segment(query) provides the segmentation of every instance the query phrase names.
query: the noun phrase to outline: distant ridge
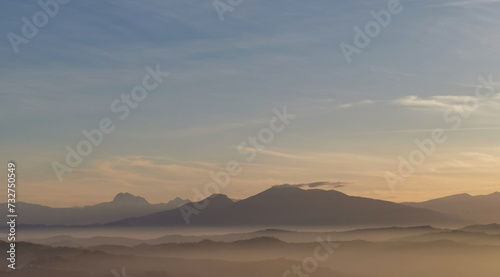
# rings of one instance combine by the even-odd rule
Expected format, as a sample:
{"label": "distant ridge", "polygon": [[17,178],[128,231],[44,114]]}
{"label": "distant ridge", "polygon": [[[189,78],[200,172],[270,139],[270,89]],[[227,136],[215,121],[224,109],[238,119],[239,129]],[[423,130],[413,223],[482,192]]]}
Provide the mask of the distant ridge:
{"label": "distant ridge", "polygon": [[469,220],[473,222],[484,224],[496,223],[500,223],[500,198],[500,192],[496,192],[486,195],[471,196],[465,193],[430,200],[423,202],[404,202],[403,204],[408,206],[427,209],[446,214],[458,216]]}
{"label": "distant ridge", "polygon": [[467,231],[477,232],[481,232],[495,234],[500,234],[500,224],[494,223],[493,224],[481,225],[472,225],[464,227],[462,230]]}
{"label": "distant ridge", "polygon": [[285,242],[296,242],[300,243],[307,242],[313,242],[319,237],[330,237],[335,240],[340,241],[344,241],[357,240],[361,238],[371,241],[385,241],[388,237],[395,238],[403,238],[426,234],[437,233],[450,230],[446,229],[440,229],[429,226],[416,226],[414,227],[395,227],[377,228],[359,229],[343,231],[325,231],[321,232],[313,231],[294,231],[282,229],[266,229],[252,232],[240,233],[242,232],[219,234],[191,235],[166,235],[156,238],[143,240],[124,237],[109,237],[99,236],[88,238],[81,238],[64,235],[65,236],[55,236],[42,239],[31,239],[29,242],[54,246],[62,246],[83,247],[103,245],[111,245],[134,246],[142,244],[148,244],[153,245],[171,243],[196,243],[204,240],[208,241],[225,242],[244,241],[259,237],[272,237]]}
{"label": "distant ridge", "polygon": [[[154,212],[174,209],[184,204],[189,203],[189,201],[176,198],[168,203],[152,204],[142,197],[123,192],[117,194],[111,202],[105,202],[94,205],[81,207],[59,208],[53,208],[41,205],[22,202],[18,202],[16,206],[19,214],[19,223],[22,224],[36,225],[40,224],[47,225],[79,225],[104,223],[114,221],[132,216],[143,216]],[[0,204],[0,212],[7,215],[7,204]],[[31,226],[31,228],[36,228],[36,226]]]}

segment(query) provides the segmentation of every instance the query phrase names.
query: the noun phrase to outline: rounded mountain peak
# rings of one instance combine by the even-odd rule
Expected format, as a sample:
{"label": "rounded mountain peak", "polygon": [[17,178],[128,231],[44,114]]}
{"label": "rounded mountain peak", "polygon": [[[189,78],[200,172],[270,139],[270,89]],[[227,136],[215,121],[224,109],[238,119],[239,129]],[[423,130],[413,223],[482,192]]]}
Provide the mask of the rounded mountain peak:
{"label": "rounded mountain peak", "polygon": [[126,204],[132,204],[136,205],[139,204],[148,205],[149,203],[147,200],[142,197],[138,196],[135,196],[129,193],[118,193],[115,197],[114,196],[113,203]]}

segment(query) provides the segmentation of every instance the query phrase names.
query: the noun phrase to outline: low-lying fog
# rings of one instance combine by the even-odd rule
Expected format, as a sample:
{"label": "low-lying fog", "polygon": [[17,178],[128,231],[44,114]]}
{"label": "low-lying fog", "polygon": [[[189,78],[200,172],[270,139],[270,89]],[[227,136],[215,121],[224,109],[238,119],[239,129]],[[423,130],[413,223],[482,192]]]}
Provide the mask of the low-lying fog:
{"label": "low-lying fog", "polygon": [[[414,277],[429,276],[452,277],[467,277],[471,276],[500,277],[500,265],[497,261],[500,256],[500,229],[489,227],[460,228],[455,230],[428,226],[358,229],[296,228],[244,228],[222,229],[198,228],[170,229],[164,228],[118,229],[47,229],[42,231],[30,230],[21,231],[19,237],[28,242],[18,242],[18,269],[9,272],[9,276],[75,276],[80,277],[129,276],[139,277],[196,276],[232,276],[275,276],[280,277],[303,276],[397,277],[404,276]],[[7,247],[7,242],[1,242],[2,247]],[[4,269],[6,261],[1,261],[1,265]]]}

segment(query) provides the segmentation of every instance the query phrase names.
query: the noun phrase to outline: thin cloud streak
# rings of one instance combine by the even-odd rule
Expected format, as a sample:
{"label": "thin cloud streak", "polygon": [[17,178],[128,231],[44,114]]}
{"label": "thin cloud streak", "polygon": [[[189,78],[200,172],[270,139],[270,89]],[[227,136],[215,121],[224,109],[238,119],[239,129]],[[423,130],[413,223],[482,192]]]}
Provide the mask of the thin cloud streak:
{"label": "thin cloud streak", "polygon": [[[358,132],[354,134],[374,134],[395,133],[426,133],[434,131],[434,129],[404,129],[402,130],[388,130],[378,131]],[[498,127],[485,127],[467,128],[463,128],[455,129],[451,128],[443,129],[442,130],[447,132],[452,131],[458,132],[463,131],[493,131],[500,130],[500,126]]]}
{"label": "thin cloud streak", "polygon": [[453,1],[441,4],[431,5],[428,7],[461,7],[470,5],[474,5],[487,4],[496,3],[500,2],[500,0],[479,0],[475,1]]}
{"label": "thin cloud streak", "polygon": [[341,188],[349,184],[351,184],[351,182],[346,182],[338,181],[334,182],[323,181],[319,182],[308,183],[298,184],[288,184],[276,185],[272,187],[279,188],[289,187],[306,188],[311,188],[326,187]]}

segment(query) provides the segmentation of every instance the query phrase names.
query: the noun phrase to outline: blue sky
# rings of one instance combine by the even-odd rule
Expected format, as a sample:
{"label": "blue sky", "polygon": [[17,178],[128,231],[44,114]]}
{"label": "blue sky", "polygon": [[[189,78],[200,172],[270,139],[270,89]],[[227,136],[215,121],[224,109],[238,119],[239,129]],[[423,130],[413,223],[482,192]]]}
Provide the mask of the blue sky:
{"label": "blue sky", "polygon": [[[2,159],[17,161],[23,182],[20,191],[24,201],[59,206],[88,204],[109,199],[118,192],[125,191],[144,196],[155,203],[178,197],[191,198],[193,189],[209,181],[208,171],[222,169],[226,161],[240,158],[236,147],[250,135],[257,133],[273,115],[272,109],[285,107],[298,117],[266,147],[254,162],[243,165],[245,170],[223,192],[235,198],[245,197],[277,184],[325,181],[350,183],[340,190],[347,193],[397,201],[420,200],[455,193],[487,193],[496,191],[500,150],[498,146],[500,97],[495,95],[485,101],[464,123],[460,130],[448,133],[450,138],[410,177],[393,192],[387,188],[383,173],[397,168],[399,155],[406,155],[415,148],[413,140],[427,138],[433,128],[450,128],[441,116],[448,107],[460,109],[463,97],[473,95],[479,76],[492,75],[493,80],[499,80],[500,4],[496,1],[401,1],[403,8],[360,54],[352,56],[352,63],[347,63],[338,45],[342,42],[353,43],[354,27],[362,27],[373,18],[369,11],[386,9],[388,1],[244,1],[220,21],[211,1],[70,1],[15,54],[7,37],[8,32],[20,34],[23,16],[29,18],[42,9],[33,1],[7,0],[2,7],[0,51],[1,55],[0,147]],[[83,138],[81,130],[96,128],[101,118],[113,116],[109,103],[141,82],[146,67],[158,65],[171,74],[126,120],[116,123],[116,130],[60,184],[52,169],[51,162],[64,160],[66,145],[74,146]]]}

